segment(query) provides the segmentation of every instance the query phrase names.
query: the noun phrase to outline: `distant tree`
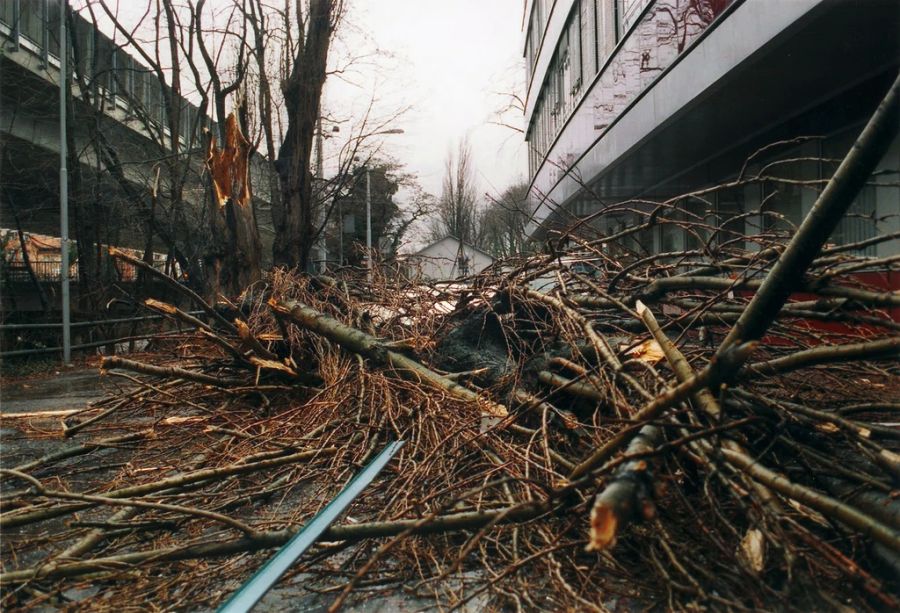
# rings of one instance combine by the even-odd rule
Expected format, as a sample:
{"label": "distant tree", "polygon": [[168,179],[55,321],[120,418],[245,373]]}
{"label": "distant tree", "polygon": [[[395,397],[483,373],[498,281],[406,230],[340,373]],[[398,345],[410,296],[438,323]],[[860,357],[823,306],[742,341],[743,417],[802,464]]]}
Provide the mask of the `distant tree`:
{"label": "distant tree", "polygon": [[404,243],[409,242],[411,232],[421,220],[425,219],[432,215],[436,205],[436,199],[434,195],[425,191],[414,177],[407,175],[399,181],[407,190],[409,194],[407,201],[400,209],[399,214],[394,217],[385,234],[386,243],[383,250],[386,255],[397,255]]}
{"label": "distant tree", "polygon": [[441,195],[438,200],[432,218],[430,235],[433,241],[449,235],[454,236],[463,243],[478,245],[480,241],[479,215],[476,200],[476,190],[471,146],[466,138],[459,142],[455,156],[452,152],[447,157]]}
{"label": "distant tree", "polygon": [[492,199],[480,216],[481,246],[493,256],[502,258],[525,253],[530,249],[525,231],[533,211],[528,197],[530,188],[525,181],[509,186],[499,198]]}
{"label": "distant tree", "polygon": [[[401,214],[401,210],[394,198],[400,186],[400,180],[392,174],[398,168],[395,163],[374,161],[369,166],[371,189],[372,235],[373,249],[377,250],[380,245],[392,242],[391,232],[394,222]],[[345,264],[360,265],[364,261],[366,242],[366,167],[358,167],[351,173],[346,192],[337,194],[343,219],[352,218],[352,230],[343,234]],[[339,237],[335,236],[329,242],[329,250],[334,253],[338,252],[337,242]]]}

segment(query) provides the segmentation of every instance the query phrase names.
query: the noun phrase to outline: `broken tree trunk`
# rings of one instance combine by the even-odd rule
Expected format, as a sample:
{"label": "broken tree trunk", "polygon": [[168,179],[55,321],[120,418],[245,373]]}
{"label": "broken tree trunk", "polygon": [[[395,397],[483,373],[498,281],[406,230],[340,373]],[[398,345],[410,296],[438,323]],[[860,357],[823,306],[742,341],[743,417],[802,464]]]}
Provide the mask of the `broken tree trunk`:
{"label": "broken tree trunk", "polygon": [[[628,462],[619,468],[612,480],[596,498],[590,514],[590,533],[587,551],[599,551],[612,547],[615,543],[619,527],[624,526],[637,514],[646,519],[651,519],[655,513],[655,508],[652,498],[652,485],[648,462],[644,458]],[[652,452],[662,439],[662,431],[658,426],[648,425],[643,427],[630,443],[626,451],[627,455]]]}
{"label": "broken tree trunk", "polygon": [[223,147],[219,148],[213,135],[209,136],[206,164],[210,172],[213,190],[209,213],[212,246],[207,261],[209,278],[214,280],[213,286],[234,297],[261,277],[261,245],[253,208],[249,168],[250,145],[241,132],[235,114],[231,113],[227,118]]}
{"label": "broken tree trunk", "polygon": [[191,371],[177,367],[161,367],[130,360],[116,356],[104,357],[101,363],[101,369],[106,370],[118,368],[163,378],[182,379],[202,384],[220,387],[238,386],[243,385],[244,381],[237,379],[228,379]]}
{"label": "broken tree trunk", "polygon": [[301,303],[292,301],[281,303],[270,301],[270,306],[278,317],[289,319],[293,323],[327,338],[348,350],[361,355],[379,364],[391,367],[404,378],[418,382],[422,382],[438,390],[462,400],[474,403],[485,413],[497,417],[505,417],[508,413],[506,407],[484,397],[446,377],[435,372],[403,354],[387,349],[379,339],[344,324]]}

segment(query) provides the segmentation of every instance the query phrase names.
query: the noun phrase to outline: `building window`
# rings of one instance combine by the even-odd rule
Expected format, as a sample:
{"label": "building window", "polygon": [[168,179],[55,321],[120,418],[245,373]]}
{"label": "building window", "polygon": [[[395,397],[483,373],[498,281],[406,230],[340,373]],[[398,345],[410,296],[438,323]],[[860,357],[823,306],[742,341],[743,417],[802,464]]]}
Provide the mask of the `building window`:
{"label": "building window", "polygon": [[743,215],[745,210],[744,201],[744,188],[734,188],[717,192],[716,197],[716,222],[719,230],[716,237],[716,242],[720,245],[732,248],[742,249],[744,245],[742,238],[745,232],[745,221]]}
{"label": "building window", "polygon": [[541,41],[546,24],[547,12],[547,8],[543,0],[535,0],[533,3],[527,32],[526,43],[526,67],[528,78],[533,74],[534,64],[536,62]]}
{"label": "building window", "polygon": [[661,251],[666,253],[683,251],[685,247],[684,242],[684,232],[682,228],[673,224],[666,223],[660,226],[660,239]]}
{"label": "building window", "polygon": [[[583,77],[581,29],[581,17],[580,2],[577,2],[568,19],[567,31],[568,47],[567,61],[568,85],[566,93],[573,97],[571,102],[574,103],[574,98],[579,92],[582,84]],[[574,106],[574,104],[568,106]]]}
{"label": "building window", "polygon": [[617,32],[617,39],[619,40],[626,35],[633,25],[635,24],[645,8],[653,1],[651,0],[616,0]]}

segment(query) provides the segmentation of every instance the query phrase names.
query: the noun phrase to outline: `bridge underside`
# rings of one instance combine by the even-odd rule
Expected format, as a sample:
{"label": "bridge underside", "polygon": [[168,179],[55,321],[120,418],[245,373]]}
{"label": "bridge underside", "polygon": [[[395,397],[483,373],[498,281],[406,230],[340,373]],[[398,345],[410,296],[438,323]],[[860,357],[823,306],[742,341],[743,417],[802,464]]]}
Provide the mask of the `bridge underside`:
{"label": "bridge underside", "polygon": [[[60,152],[59,125],[59,88],[49,75],[34,74],[35,67],[3,55],[0,59],[0,203],[0,227],[21,229],[27,232],[59,236]],[[133,248],[144,248],[146,235],[139,214],[144,204],[131,201],[120,183],[112,178],[98,159],[93,143],[99,130],[113,143],[124,167],[125,177],[133,194],[147,194],[155,163],[159,156],[157,147],[145,137],[110,117],[98,116],[79,101],[70,120],[74,152],[80,163],[69,170],[70,220],[70,236],[76,238],[77,223],[92,224],[102,222],[103,228],[95,228],[90,239]]]}
{"label": "bridge underside", "polygon": [[[60,223],[60,165],[59,152],[42,147],[8,134],[3,134],[3,161],[0,167],[0,227],[59,237]],[[70,237],[76,238],[77,223],[92,224],[102,222],[102,227],[93,228],[93,239],[99,238],[103,243],[142,249],[145,245],[145,229],[142,225],[140,211],[143,205],[131,202],[119,184],[104,173],[87,164],[80,164],[80,179],[74,179],[75,169],[69,169],[70,199],[69,203]],[[144,186],[133,184],[133,188],[139,192],[146,190]]]}

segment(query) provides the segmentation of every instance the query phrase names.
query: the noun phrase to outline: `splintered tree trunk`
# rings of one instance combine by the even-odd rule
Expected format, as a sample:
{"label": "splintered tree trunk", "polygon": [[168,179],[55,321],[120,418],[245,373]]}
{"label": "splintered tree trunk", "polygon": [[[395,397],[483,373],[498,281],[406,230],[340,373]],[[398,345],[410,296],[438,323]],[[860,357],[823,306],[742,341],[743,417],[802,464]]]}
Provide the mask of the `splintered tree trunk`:
{"label": "splintered tree trunk", "polygon": [[282,197],[278,206],[272,208],[276,235],[273,248],[273,259],[276,266],[306,269],[315,236],[315,225],[312,194],[312,175],[310,169],[312,147],[322,90],[326,76],[326,66],[332,28],[333,0],[310,0],[308,11],[308,23],[304,40],[299,44],[290,75],[283,85],[283,90],[288,120],[288,128],[280,150],[277,165]]}
{"label": "splintered tree trunk", "polygon": [[225,141],[221,149],[217,146],[215,137],[211,136],[209,141],[207,163],[212,178],[213,194],[209,219],[213,236],[212,247],[208,261],[210,278],[214,286],[233,296],[238,294],[249,285],[260,278],[261,245],[253,209],[249,170],[249,144],[241,133],[236,117],[233,112],[226,120]]}

